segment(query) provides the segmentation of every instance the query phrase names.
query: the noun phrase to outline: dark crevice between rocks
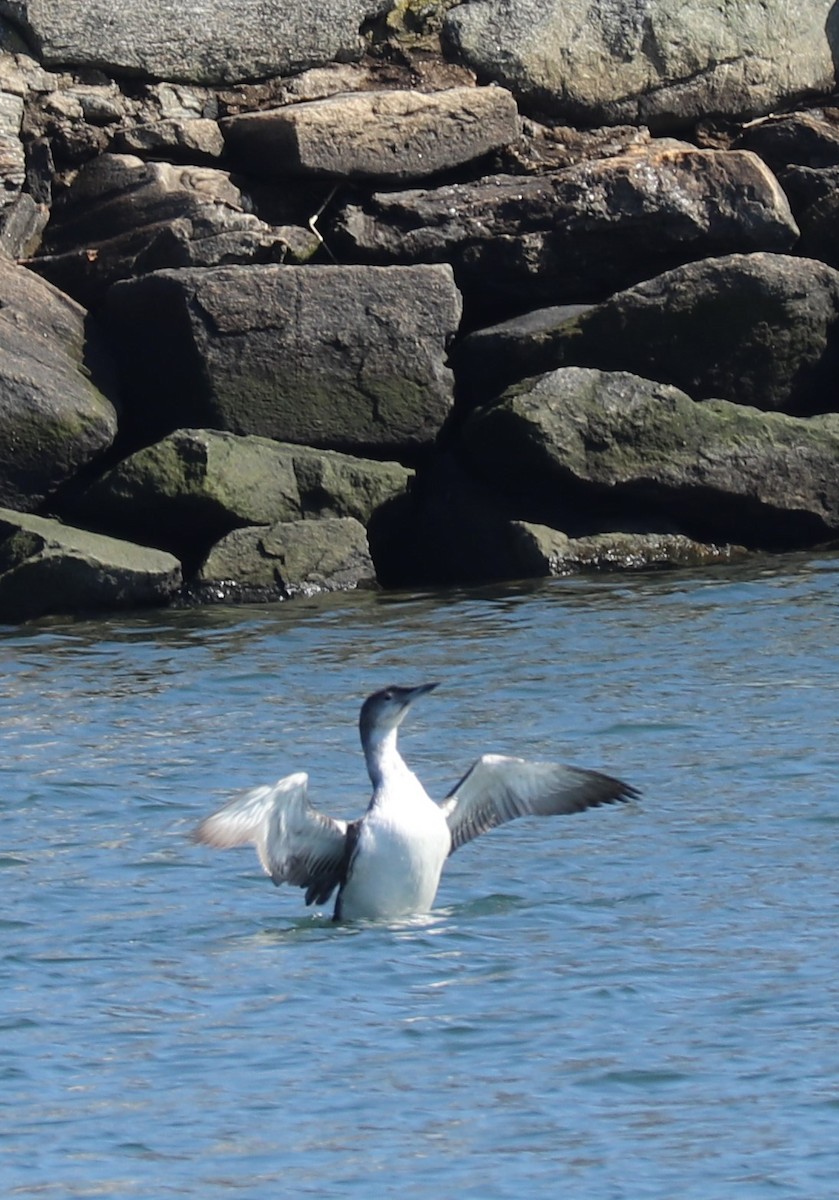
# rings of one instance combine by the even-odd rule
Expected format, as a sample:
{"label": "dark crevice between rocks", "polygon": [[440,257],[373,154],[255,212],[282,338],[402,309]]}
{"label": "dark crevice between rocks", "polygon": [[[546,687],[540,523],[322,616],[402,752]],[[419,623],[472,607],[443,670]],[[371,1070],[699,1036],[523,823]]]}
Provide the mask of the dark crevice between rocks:
{"label": "dark crevice between rocks", "polygon": [[[14,13],[5,8],[0,19],[20,41],[21,45],[20,49],[24,51],[36,60],[40,58],[40,47],[39,40],[31,26],[26,20],[22,11]],[[12,47],[12,52],[16,52],[18,47]]]}
{"label": "dark crevice between rocks", "polygon": [[[765,554],[782,553],[828,545],[839,533],[811,514],[794,514],[743,498],[727,498],[706,487],[667,489],[651,480],[607,489],[558,476],[538,490],[498,490],[492,479],[472,476],[452,447],[439,453],[429,472],[418,476],[411,491],[376,512],[367,532],[380,583],[391,588],[476,584],[550,573],[546,563],[522,552],[520,522],[549,527],[575,539],[611,534],[683,536],[705,546],[738,547]],[[602,563],[600,569],[615,568],[614,561]],[[572,554],[570,571],[579,571]]]}
{"label": "dark crevice between rocks", "polygon": [[[215,427],[208,420],[205,398],[211,391],[205,363],[194,344],[189,316],[176,294],[161,281],[149,301],[156,310],[154,346],[149,346],[143,312],[135,312],[131,321],[110,322],[107,310],[102,315],[102,325],[111,342],[116,360],[122,406],[120,427],[113,451],[119,459],[160,439],[178,428],[193,427]],[[161,389],[160,360],[166,363],[166,387]],[[165,320],[159,320],[160,311],[165,312]]]}
{"label": "dark crevice between rocks", "polygon": [[745,496],[729,497],[712,488],[700,486],[668,487],[651,479],[605,488],[593,484],[585,485],[571,475],[557,472],[549,484],[517,494],[506,492],[507,503],[519,519],[552,526],[575,538],[610,532],[653,533],[680,533],[698,542],[738,544],[751,550],[777,553],[820,545],[839,533],[814,513],[793,513]]}

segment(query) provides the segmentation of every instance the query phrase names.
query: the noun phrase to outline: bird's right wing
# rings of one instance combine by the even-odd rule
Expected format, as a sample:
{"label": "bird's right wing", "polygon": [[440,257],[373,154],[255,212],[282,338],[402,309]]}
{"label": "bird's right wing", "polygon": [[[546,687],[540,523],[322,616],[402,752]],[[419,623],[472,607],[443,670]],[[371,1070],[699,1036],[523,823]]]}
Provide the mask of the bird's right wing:
{"label": "bird's right wing", "polygon": [[342,878],[347,841],[347,822],[321,814],[310,805],[307,798],[308,774],[296,773],[279,780],[275,785],[254,788],[235,797],[200,823],[193,836],[195,841],[220,848],[253,844],[263,867],[275,884],[289,883],[306,889],[305,903],[325,903]]}
{"label": "bird's right wing", "polygon": [[558,815],[574,813],[603,804],[629,800],[639,794],[636,789],[620,780],[594,771],[548,762],[532,762],[518,758],[489,754],[479,759],[456,786],[441,806],[452,834],[452,851],[490,829],[517,818],[529,815]]}

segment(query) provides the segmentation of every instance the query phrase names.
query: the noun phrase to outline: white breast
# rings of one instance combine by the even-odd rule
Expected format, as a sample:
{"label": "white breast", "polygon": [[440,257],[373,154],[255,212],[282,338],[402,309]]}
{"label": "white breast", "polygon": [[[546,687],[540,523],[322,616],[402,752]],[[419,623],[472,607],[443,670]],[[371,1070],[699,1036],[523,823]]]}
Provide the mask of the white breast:
{"label": "white breast", "polygon": [[428,911],[433,904],[442,870],[451,846],[451,835],[442,811],[427,795],[414,776],[403,780],[400,787],[390,794],[381,791],[363,821],[350,875],[341,895],[341,917],[348,920],[363,919],[391,919]]}

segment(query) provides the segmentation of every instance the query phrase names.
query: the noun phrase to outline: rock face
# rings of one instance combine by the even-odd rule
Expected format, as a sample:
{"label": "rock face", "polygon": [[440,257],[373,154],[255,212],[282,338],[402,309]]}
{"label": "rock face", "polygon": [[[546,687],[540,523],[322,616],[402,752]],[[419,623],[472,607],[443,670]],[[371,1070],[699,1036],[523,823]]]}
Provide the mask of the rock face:
{"label": "rock face", "polygon": [[351,201],[337,214],[335,233],[338,243],[370,262],[451,261],[462,292],[484,307],[489,293],[495,296],[498,308],[595,300],[675,265],[702,256],[738,251],[788,249],[799,236],[785,197],[763,162],[752,153],[660,148],[654,144],[632,153],[577,165],[556,173],[531,177],[499,176],[422,191],[377,193],[360,202]]}
{"label": "rock face", "polygon": [[462,393],[473,403],[482,403],[494,397],[513,383],[532,375],[543,373],[555,367],[562,357],[556,346],[563,326],[593,309],[593,305],[562,305],[533,311],[497,324],[475,330],[460,340],[455,350],[455,365]]}
{"label": "rock face", "polygon": [[461,301],[446,266],[404,268],[264,266],[162,272],[113,286],[104,311],[126,366],[125,390],[134,408],[126,417],[141,426],[143,442],[170,431],[173,426],[205,426],[363,454],[375,449],[376,456],[404,457],[431,443],[451,407],[453,378],[445,362],[447,345],[458,325]]}
{"label": "rock face", "polygon": [[197,167],[217,165],[225,149],[218,121],[219,105],[216,93],[209,88],[164,81],[140,85],[136,80],[119,82],[96,72],[50,72],[37,68],[32,61],[21,56],[7,61],[5,73],[0,59],[0,81],[15,68],[8,85],[27,95],[22,132],[26,143],[27,185],[46,204],[53,190],[57,196],[73,180],[73,172],[103,153],[129,153]]}
{"label": "rock face", "polygon": [[556,330],[554,338],[542,331],[534,342],[528,375],[561,363],[640,373],[680,387],[696,399],[719,397],[765,409],[804,415],[839,410],[839,272],[817,261],[778,255],[732,255],[687,265],[621,293]]}
{"label": "rock face", "polygon": [[298,521],[280,522],[269,528],[251,528],[236,530],[220,541],[211,551],[198,574],[198,582],[206,591],[215,589],[217,598],[224,599],[237,594],[241,596],[277,596],[284,598],[323,591],[344,590],[375,583],[375,571],[369,552],[364,527],[353,518],[328,518],[318,521]]}
{"label": "rock face", "polygon": [[24,111],[24,104],[21,96],[0,89],[0,212],[13,203],[25,181],[25,158],[24,149],[20,137],[20,132]]}
{"label": "rock face", "polygon": [[366,525],[378,507],[404,492],[413,472],[395,463],[383,463],[257,437],[244,437],[212,430],[183,429],[129,457],[97,480],[72,504],[71,515],[105,532],[135,539],[170,551],[187,563],[204,556],[209,546],[237,527],[275,524],[280,521],[322,517],[352,517]]}
{"label": "rock face", "polygon": [[224,141],[218,122],[214,119],[199,117],[185,120],[172,118],[137,124],[119,130],[113,139],[114,150],[150,156],[159,155],[178,160],[182,158],[198,163],[204,160],[214,161],[222,157],[224,150]]}
{"label": "rock face", "polygon": [[352,93],[231,118],[223,124],[225,138],[235,160],[255,175],[335,177],[399,182],[419,178],[462,165],[516,140],[519,132],[518,110],[513,96],[503,89],[463,87],[430,93],[399,91]]}
{"label": "rock face", "polygon": [[86,363],[85,313],[77,304],[29,272],[0,257],[0,473],[0,503],[30,512],[57,488],[98,457],[111,445],[117,430],[116,411],[92,383]]}
{"label": "rock face", "polygon": [[836,190],[836,184],[839,180],[839,169],[835,169],[833,173],[834,177],[827,195],[811,204],[802,216],[800,251],[805,254],[817,254],[822,261],[827,263],[835,268],[839,268],[839,194]]}
{"label": "rock face", "polygon": [[[839,409],[839,112],[834,106],[839,46],[839,4],[641,0],[341,0],[329,7],[275,0],[149,0],[0,0],[0,502],[176,555],[195,598],[277,596],[371,579],[401,585],[726,561],[736,548],[803,548],[836,535],[836,431]],[[6,586],[49,590],[56,555],[16,526]],[[114,603],[110,568],[77,567],[76,546],[65,570]]]}
{"label": "rock face", "polygon": [[177,591],[181,582],[180,564],[173,557],[165,553],[63,525],[57,521],[0,508],[0,621],[19,621],[51,613],[75,612],[80,610],[131,607],[163,603]]}
{"label": "rock face", "polygon": [[361,49],[360,26],[382,8],[381,3],[362,0],[337,0],[327,7],[305,0],[290,5],[282,0],[263,0],[258,4],[232,4],[227,0],[200,0],[190,5],[188,16],[179,0],[149,0],[144,6],[100,0],[68,5],[65,0],[0,0],[0,13],[19,23],[44,64],[89,67],[159,79],[201,82],[221,82],[284,74],[336,59],[357,58]]}
{"label": "rock face", "polygon": [[102,154],[81,169],[71,187],[56,204],[44,239],[43,254],[32,262],[32,267],[87,307],[98,306],[111,283],[167,267],[214,266],[226,263],[279,262],[308,257],[320,246],[317,237],[308,230],[271,227],[247,210],[249,203],[228,173],[214,168],[177,166],[163,162],[146,162],[132,155]]}
{"label": "rock face", "polygon": [[483,480],[492,480],[510,496],[526,497],[531,510],[549,515],[560,503],[599,512],[604,528],[616,529],[625,512],[666,514],[679,531],[703,541],[741,541],[747,545],[774,548],[833,537],[839,528],[839,476],[835,469],[839,448],[839,413],[805,420],[719,400],[696,403],[678,389],[624,373],[567,367],[511,389],[497,403],[475,411],[463,429],[464,444],[472,468]]}
{"label": "rock face", "polygon": [[801,232],[801,239],[796,248],[798,253],[819,259],[833,266],[839,266],[839,238],[836,233],[837,191],[839,187],[839,114],[834,108],[766,117],[763,121],[749,122],[736,139],[735,145],[752,150],[759,155],[776,174],[789,199]]}
{"label": "rock face", "polygon": [[736,146],[757,153],[775,173],[779,174],[792,165],[803,166],[815,169],[827,168],[839,165],[839,128],[834,121],[828,121],[822,115],[810,112],[769,116],[761,121],[749,122],[734,142]]}
{"label": "rock face", "polygon": [[446,33],[457,50],[482,78],[500,82],[541,110],[586,122],[619,123],[623,121],[670,125],[713,114],[739,115],[771,110],[781,102],[811,92],[830,92],[835,78],[831,48],[836,42],[836,20],[825,3],[809,0],[791,9],[785,0],[768,0],[763,4],[726,5],[723,16],[717,0],[698,0],[675,9],[667,0],[645,0],[643,4],[619,0],[589,0],[571,6],[563,0],[472,0],[454,6],[447,15]]}

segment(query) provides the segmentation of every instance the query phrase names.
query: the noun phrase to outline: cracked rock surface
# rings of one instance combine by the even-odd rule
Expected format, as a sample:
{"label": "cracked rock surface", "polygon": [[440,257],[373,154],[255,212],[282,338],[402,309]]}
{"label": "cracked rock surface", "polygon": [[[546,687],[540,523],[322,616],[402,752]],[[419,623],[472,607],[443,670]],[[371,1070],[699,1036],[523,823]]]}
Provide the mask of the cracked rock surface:
{"label": "cracked rock surface", "polygon": [[573,118],[613,123],[627,121],[652,124],[683,122],[714,113],[741,114],[760,108],[767,112],[783,99],[811,91],[829,91],[834,85],[834,65],[829,44],[835,22],[824,3],[808,0],[791,7],[786,0],[721,6],[716,0],[694,0],[688,5],[673,6],[672,0],[590,0],[582,4],[569,4],[564,0],[474,0],[454,6],[448,13],[444,32],[466,61],[483,78],[492,78],[517,93],[535,109]]}
{"label": "cracked rock surface", "polygon": [[[403,457],[432,442],[453,403],[453,376],[446,362],[447,345],[460,319],[460,299],[449,267],[430,265],[387,269],[361,266],[325,266],[308,269],[280,266],[243,266],[159,272],[112,287],[103,313],[123,359],[126,396],[134,411],[126,419],[142,425],[145,441],[179,426],[205,426],[361,454],[375,447],[378,456]],[[144,353],[150,338],[163,353]]]}

